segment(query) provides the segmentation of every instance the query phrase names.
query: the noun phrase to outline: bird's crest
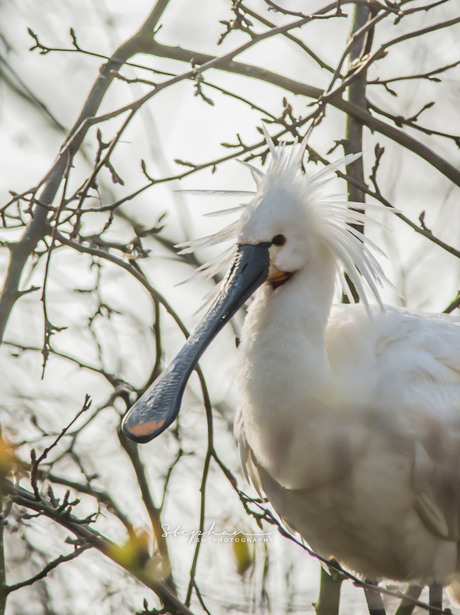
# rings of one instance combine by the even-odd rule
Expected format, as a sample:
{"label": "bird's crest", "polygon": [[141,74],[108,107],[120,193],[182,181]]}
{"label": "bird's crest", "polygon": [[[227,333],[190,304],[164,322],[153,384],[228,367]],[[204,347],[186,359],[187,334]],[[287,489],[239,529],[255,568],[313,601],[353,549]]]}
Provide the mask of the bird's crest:
{"label": "bird's crest", "polygon": [[[258,207],[259,203],[270,200],[276,201],[275,196],[280,190],[286,192],[308,209],[318,238],[325,242],[336,257],[338,288],[352,299],[349,280],[368,309],[368,290],[382,307],[378,286],[387,280],[380,265],[375,257],[375,253],[386,256],[377,245],[355,228],[375,220],[369,215],[369,211],[388,211],[383,205],[347,201],[345,195],[332,194],[327,185],[334,177],[336,171],[349,165],[360,157],[361,153],[348,155],[318,170],[309,168],[303,173],[301,166],[306,146],[306,139],[302,143],[274,145],[264,126],[264,133],[270,152],[270,158],[267,170],[263,172],[247,162],[239,161],[249,168],[256,184],[256,190],[252,193],[235,191],[216,191],[223,195],[253,195],[248,202],[229,209],[218,211],[208,215],[224,215],[250,211]],[[182,254],[193,252],[200,248],[211,246],[232,240],[232,244],[215,259],[202,265],[194,275],[210,278],[222,271],[229,263],[234,255],[240,219],[239,218],[217,232],[207,236],[179,244]],[[276,205],[283,208],[283,201]]]}

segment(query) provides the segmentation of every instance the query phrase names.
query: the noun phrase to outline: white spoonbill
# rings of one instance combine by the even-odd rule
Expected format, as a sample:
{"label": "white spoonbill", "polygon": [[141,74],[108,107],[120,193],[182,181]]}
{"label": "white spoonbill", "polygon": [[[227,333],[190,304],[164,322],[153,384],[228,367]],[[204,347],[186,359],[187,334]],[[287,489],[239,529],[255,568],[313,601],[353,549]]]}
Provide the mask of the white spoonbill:
{"label": "white spoonbill", "polygon": [[[342,565],[367,577],[455,587],[460,578],[460,332],[459,318],[421,314],[381,305],[377,285],[384,276],[373,253],[379,249],[349,224],[365,222],[369,216],[349,209],[347,203],[327,193],[327,184],[338,164],[305,174],[300,169],[303,147],[275,147],[267,135],[272,158],[265,174],[256,173],[257,189],[238,222],[221,236],[235,232],[237,244],[233,263],[210,310],[169,367],[128,412],[123,423],[124,434],[140,443],[152,440],[176,419],[187,379],[207,345],[250,295],[256,292],[245,319],[239,351],[239,404],[235,426],[245,472],[257,488],[266,494],[279,515],[321,555],[336,558]],[[360,305],[332,305],[337,278],[344,280],[345,271],[363,301]],[[373,294],[380,306],[368,306],[366,290]],[[353,155],[341,162],[352,163]]]}

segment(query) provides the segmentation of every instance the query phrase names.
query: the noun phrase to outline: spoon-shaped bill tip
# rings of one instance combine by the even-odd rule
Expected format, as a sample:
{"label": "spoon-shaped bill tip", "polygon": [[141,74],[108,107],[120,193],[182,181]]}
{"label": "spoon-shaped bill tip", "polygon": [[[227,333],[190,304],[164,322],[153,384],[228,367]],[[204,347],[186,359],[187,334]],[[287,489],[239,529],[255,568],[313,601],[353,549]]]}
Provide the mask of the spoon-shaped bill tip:
{"label": "spoon-shaped bill tip", "polygon": [[125,416],[122,423],[122,429],[125,435],[137,442],[142,443],[148,442],[164,431],[175,419],[179,413],[182,396],[188,377],[184,372],[185,366],[184,359],[178,360],[177,356],[169,367],[165,370],[147,391],[142,395]]}

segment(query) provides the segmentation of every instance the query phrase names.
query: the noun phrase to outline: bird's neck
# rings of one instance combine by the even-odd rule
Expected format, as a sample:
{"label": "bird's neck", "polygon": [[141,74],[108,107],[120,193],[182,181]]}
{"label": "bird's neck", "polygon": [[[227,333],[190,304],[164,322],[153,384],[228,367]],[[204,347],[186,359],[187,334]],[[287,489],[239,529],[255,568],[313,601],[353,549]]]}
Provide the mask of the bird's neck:
{"label": "bird's neck", "polygon": [[316,365],[324,359],[327,363],[325,333],[333,296],[335,279],[335,259],[325,247],[321,252],[320,258],[312,259],[312,263],[299,270],[284,284],[274,290],[267,283],[260,288],[246,318],[243,336],[244,352],[257,354],[259,359],[263,356],[267,359],[301,346],[304,354],[302,363],[306,367],[309,356]]}
{"label": "bird's neck", "polygon": [[240,399],[237,423],[241,424],[240,438],[246,441],[260,464],[284,485],[294,488],[298,484],[309,484],[323,478],[316,468],[312,469],[314,476],[305,476],[305,468],[302,468],[301,476],[297,477],[295,455],[306,446],[317,451],[320,458],[328,414],[323,407],[331,381],[325,336],[327,323],[333,295],[335,276],[335,264],[331,255],[325,252],[320,261],[321,267],[307,267],[293,275],[289,281],[275,290],[265,286],[260,289],[248,313],[243,330],[239,379]]}
{"label": "bird's neck", "polygon": [[274,414],[279,407],[294,408],[299,399],[306,401],[321,398],[330,383],[330,368],[326,345],[326,328],[334,291],[335,273],[335,260],[325,248],[320,259],[315,259],[312,264],[295,273],[286,283],[274,290],[268,284],[260,288],[245,320],[242,337],[240,369],[240,397],[246,405],[256,411],[266,412],[269,407]]}

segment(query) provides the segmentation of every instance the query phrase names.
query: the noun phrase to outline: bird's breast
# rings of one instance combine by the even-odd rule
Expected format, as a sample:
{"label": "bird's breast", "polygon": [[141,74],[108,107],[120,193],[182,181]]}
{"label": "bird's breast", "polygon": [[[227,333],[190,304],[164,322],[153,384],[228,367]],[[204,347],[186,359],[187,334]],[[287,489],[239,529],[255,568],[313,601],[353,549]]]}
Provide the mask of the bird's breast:
{"label": "bird's breast", "polygon": [[297,488],[332,479],[350,463],[350,456],[356,454],[358,431],[351,432],[345,410],[340,417],[328,402],[330,379],[327,356],[324,348],[317,348],[302,332],[290,330],[286,322],[280,328],[266,322],[264,329],[259,331],[257,336],[246,336],[240,349],[239,374],[239,414],[245,432],[245,436],[258,461],[279,481],[287,488]]}

